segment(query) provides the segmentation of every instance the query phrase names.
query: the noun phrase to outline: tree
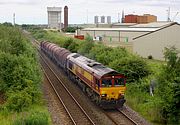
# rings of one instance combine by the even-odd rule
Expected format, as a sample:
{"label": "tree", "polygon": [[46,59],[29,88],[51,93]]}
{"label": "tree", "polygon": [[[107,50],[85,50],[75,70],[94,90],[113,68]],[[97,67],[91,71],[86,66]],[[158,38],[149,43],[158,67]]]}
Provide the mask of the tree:
{"label": "tree", "polygon": [[180,57],[178,56],[179,52],[175,47],[171,47],[169,48],[165,48],[165,50],[164,55],[167,62],[167,65],[164,65],[160,75],[158,78],[158,94],[161,96],[162,100],[164,103],[161,104],[162,109],[161,110],[163,119],[165,123],[173,123],[173,122],[177,124],[180,123],[179,116],[180,118],[180,106],[179,108],[180,102]]}

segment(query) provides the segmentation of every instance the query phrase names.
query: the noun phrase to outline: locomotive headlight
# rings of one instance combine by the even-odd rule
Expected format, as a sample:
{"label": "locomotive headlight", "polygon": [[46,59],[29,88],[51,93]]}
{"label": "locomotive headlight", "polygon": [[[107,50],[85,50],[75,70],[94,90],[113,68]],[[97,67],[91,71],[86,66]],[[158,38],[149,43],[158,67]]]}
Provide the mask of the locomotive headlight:
{"label": "locomotive headlight", "polygon": [[102,91],[101,96],[102,97],[106,97],[107,96],[106,91]]}
{"label": "locomotive headlight", "polygon": [[107,94],[103,94],[100,96],[105,97],[107,96]]}

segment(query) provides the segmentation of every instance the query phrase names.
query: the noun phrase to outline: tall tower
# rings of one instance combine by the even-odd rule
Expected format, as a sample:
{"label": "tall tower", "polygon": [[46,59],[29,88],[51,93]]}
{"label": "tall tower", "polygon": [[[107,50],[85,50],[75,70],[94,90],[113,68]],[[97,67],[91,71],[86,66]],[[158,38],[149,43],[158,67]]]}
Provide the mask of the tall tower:
{"label": "tall tower", "polygon": [[105,23],[105,16],[101,16],[101,23]]}
{"label": "tall tower", "polygon": [[111,16],[107,16],[107,23],[110,24],[111,24]]}
{"label": "tall tower", "polygon": [[94,16],[94,24],[98,24],[98,16]]}
{"label": "tall tower", "polygon": [[65,30],[68,26],[68,7],[66,5],[64,8],[64,28]]}
{"label": "tall tower", "polygon": [[122,14],[121,23],[124,23],[124,18],[125,20],[124,15],[124,11],[123,9]]}
{"label": "tall tower", "polygon": [[59,7],[47,7],[48,17],[48,27],[54,29],[54,28],[60,30],[61,30],[61,9],[63,8]]}

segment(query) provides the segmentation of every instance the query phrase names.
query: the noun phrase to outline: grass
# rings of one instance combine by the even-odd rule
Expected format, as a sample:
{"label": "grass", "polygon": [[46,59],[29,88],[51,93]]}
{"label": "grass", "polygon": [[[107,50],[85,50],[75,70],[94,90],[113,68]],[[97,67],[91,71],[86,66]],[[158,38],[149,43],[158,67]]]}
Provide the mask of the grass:
{"label": "grass", "polygon": [[[31,125],[31,122],[34,125],[42,125],[39,123],[43,123],[43,125],[51,125],[51,119],[48,111],[46,106],[42,104],[40,105],[34,105],[30,107],[26,110],[23,110],[25,111],[19,113],[15,112],[9,112],[5,110],[1,111],[0,114],[0,125],[21,125],[19,124],[23,122],[26,123],[30,123],[27,125]],[[39,124],[34,124],[37,123]]]}

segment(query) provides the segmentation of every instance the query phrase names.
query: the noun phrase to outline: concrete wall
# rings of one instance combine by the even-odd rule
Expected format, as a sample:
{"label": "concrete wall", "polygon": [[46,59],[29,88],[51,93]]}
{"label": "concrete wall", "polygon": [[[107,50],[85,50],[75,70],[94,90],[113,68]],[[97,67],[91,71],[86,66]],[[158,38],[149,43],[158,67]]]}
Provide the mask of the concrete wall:
{"label": "concrete wall", "polygon": [[153,33],[147,35],[134,40],[133,43],[133,52],[138,54],[143,57],[147,58],[150,55],[152,55],[154,59],[163,60],[164,60],[164,57],[163,52],[165,47],[173,46],[173,44],[176,48],[180,49],[180,25],[174,24],[176,25],[171,26]]}
{"label": "concrete wall", "polygon": [[81,30],[79,33],[82,35],[86,36],[88,34],[94,38],[94,37],[101,36],[103,41],[118,42],[132,42],[132,40],[133,38],[143,34],[147,33],[149,32],[133,32],[117,31],[85,31]]}
{"label": "concrete wall", "polygon": [[126,48],[128,51],[133,52],[133,44],[132,39],[135,37],[139,36],[143,34],[147,33],[149,32],[133,32],[111,31],[81,31],[83,30],[79,31],[79,34],[86,36],[88,34],[94,38],[94,37],[101,36],[102,38],[102,43],[108,46],[113,47],[118,47],[118,46]]}

